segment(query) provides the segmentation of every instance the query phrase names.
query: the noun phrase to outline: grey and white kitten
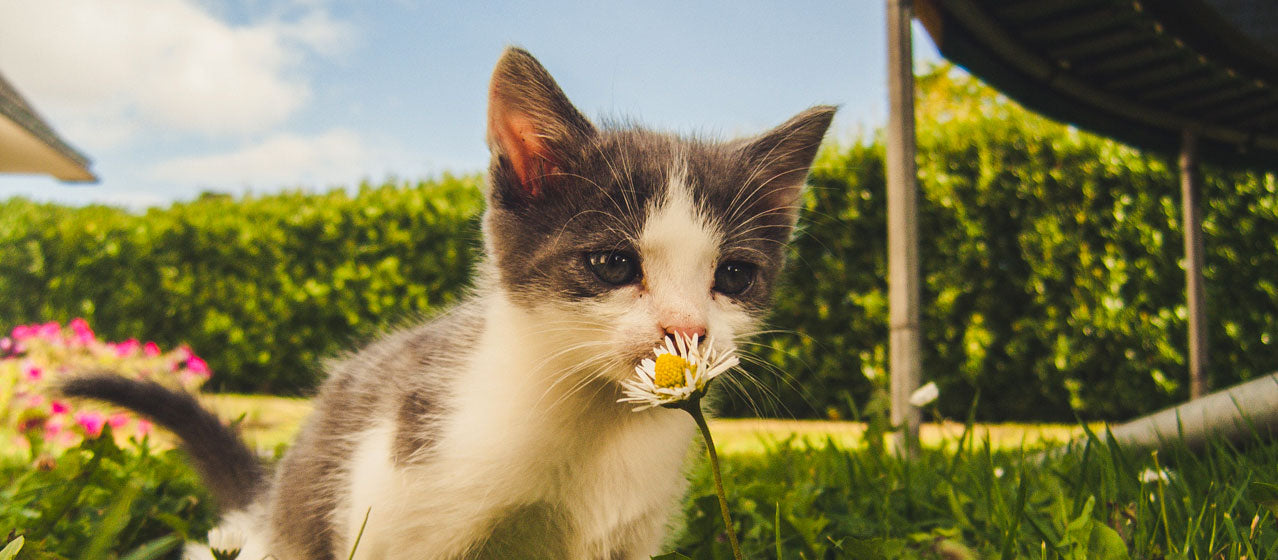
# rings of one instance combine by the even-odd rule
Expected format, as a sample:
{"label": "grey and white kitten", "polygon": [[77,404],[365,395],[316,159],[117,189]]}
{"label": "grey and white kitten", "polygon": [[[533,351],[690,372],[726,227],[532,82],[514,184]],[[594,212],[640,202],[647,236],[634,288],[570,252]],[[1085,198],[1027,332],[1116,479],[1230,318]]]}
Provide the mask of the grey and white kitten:
{"label": "grey and white kitten", "polygon": [[[709,334],[725,350],[756,327],[767,309],[796,217],[798,197],[835,108],[816,106],[758,137],[723,143],[676,137],[631,127],[597,127],[573,106],[543,67],[527,51],[511,48],[497,62],[489,93],[488,140],[492,155],[484,227],[486,254],[471,298],[437,319],[391,334],[330,368],[309,422],[271,475],[236,435],[188,396],[147,383],[100,375],[78,378],[63,387],[70,394],[112,401],[149,415],[178,434],[225,512],[219,530],[245,537],[241,559],[347,559],[361,529],[355,559],[549,558],[614,559],[647,558],[657,550],[686,485],[683,468],[696,427],[686,412],[657,408],[636,413],[618,401],[622,382],[669,332]],[[189,557],[209,558],[208,550],[191,547]]]}

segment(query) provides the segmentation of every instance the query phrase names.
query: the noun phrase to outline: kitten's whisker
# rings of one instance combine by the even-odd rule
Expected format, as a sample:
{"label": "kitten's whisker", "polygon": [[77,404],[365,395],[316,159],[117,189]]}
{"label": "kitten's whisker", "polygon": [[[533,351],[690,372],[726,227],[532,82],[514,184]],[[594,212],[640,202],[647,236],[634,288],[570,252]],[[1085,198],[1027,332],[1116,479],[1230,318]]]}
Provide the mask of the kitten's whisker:
{"label": "kitten's whisker", "polygon": [[[749,185],[762,173],[784,157],[789,157],[811,147],[809,146],[798,146],[774,157],[772,153],[778,147],[784,144],[788,144],[789,139],[799,132],[792,129],[785,138],[775,143],[763,157],[753,167],[744,184]],[[796,166],[776,175],[768,180],[759,184],[746,196],[740,196],[744,191],[739,191],[729,204],[727,211],[730,221],[736,220],[745,207],[745,202],[754,198],[760,190],[769,185],[776,177],[803,169],[807,166]]]}
{"label": "kitten's whisker", "polygon": [[[764,155],[756,160],[755,164],[752,168],[744,183],[747,185],[752,183],[759,174],[776,160],[772,159],[772,152],[779,146],[786,142],[775,142]],[[728,212],[733,220],[736,216],[735,210],[739,200],[746,200],[754,195],[757,191],[757,189],[744,198],[740,197],[742,191],[738,191],[737,196],[734,196],[728,207]],[[786,137],[787,140],[796,132],[792,131]]]}
{"label": "kitten's whisker", "polygon": [[[554,375],[553,380],[543,391],[536,402],[537,406],[559,386],[558,385],[568,379],[574,377],[581,371],[592,366],[595,362],[608,358],[606,354],[587,356],[584,360],[575,363],[569,367],[559,371]],[[540,364],[534,371],[539,371],[551,361],[566,354],[597,346],[610,347],[608,343],[600,341],[589,341],[566,348],[542,360]]]}
{"label": "kitten's whisker", "polygon": [[613,163],[612,159],[610,159],[600,146],[598,152],[609,170],[616,184],[620,186],[620,191],[622,198],[625,203],[625,207],[623,214],[631,219],[635,223],[631,224],[634,229],[638,229],[640,218],[635,207],[636,203],[633,197],[635,193],[629,177],[620,175]]}
{"label": "kitten's whisker", "polygon": [[[618,216],[608,215],[617,222],[624,228],[627,224],[621,221],[619,216],[627,216],[634,213],[628,200],[625,208],[617,202],[612,193],[596,182],[582,175],[570,173],[562,173],[562,175],[581,179],[597,189],[602,194],[606,197],[619,214]],[[624,199],[626,191],[623,188],[621,191]]]}
{"label": "kitten's whisker", "polygon": [[[582,364],[584,366],[592,366],[594,362],[598,362],[600,367],[590,367],[590,371],[586,375],[582,375],[580,379],[545,409],[548,411],[552,410],[575,395],[580,390],[595,381],[607,379],[603,373],[614,364],[621,365],[621,361],[615,358],[606,356],[600,356],[593,360]],[[596,389],[595,396],[602,389],[602,385]],[[577,369],[578,372],[586,367]],[[587,400],[593,400],[593,394],[592,398]]]}
{"label": "kitten's whisker", "polygon": [[793,417],[792,413],[785,407],[777,393],[752,374],[741,370],[740,375],[730,378],[729,383],[725,387],[744,401],[751,413],[758,417]]}
{"label": "kitten's whisker", "polygon": [[[781,369],[768,360],[743,349],[737,354],[743,362],[759,367],[773,374],[782,383],[814,411],[816,411],[816,406],[802,389],[802,385],[796,377]],[[758,387],[767,391],[779,400],[779,395],[759,382]]]}

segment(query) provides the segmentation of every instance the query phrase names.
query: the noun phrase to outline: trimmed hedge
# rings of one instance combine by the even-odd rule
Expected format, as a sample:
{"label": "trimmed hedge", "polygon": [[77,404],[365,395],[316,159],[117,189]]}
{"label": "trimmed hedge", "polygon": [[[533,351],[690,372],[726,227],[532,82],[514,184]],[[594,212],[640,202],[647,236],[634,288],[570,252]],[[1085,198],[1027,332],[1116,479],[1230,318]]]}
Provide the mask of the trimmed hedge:
{"label": "trimmed hedge", "polygon": [[[923,273],[924,377],[941,385],[940,413],[963,417],[979,392],[978,418],[1001,420],[1120,419],[1186,399],[1184,282],[1177,179],[1166,161],[1034,116],[970,79],[942,69],[920,79],[919,165]],[[69,208],[14,199],[0,203],[0,326],[84,316],[109,338],[148,337],[168,346],[187,341],[214,367],[213,390],[303,393],[315,386],[319,360],[362,341],[378,328],[433,310],[461,297],[477,252],[480,179],[474,176],[317,194],[290,193],[234,200],[216,195],[137,216],[104,207]],[[815,166],[786,284],[778,295],[773,331],[750,349],[773,367],[754,367],[748,397],[729,391],[722,405],[728,415],[845,416],[886,381],[887,327],[885,198],[882,142],[826,149]],[[1278,184],[1273,175],[1208,169],[1203,193],[1211,383],[1221,387],[1278,369]]]}
{"label": "trimmed hedge", "polygon": [[[921,78],[918,125],[922,275],[923,378],[941,386],[940,413],[963,418],[979,393],[978,418],[996,420],[1122,419],[1188,399],[1183,254],[1179,185],[1175,170],[1164,160],[1033,115],[971,79],[941,69]],[[774,325],[784,331],[771,336],[768,359],[794,377],[760,376],[771,389],[753,395],[776,395],[774,404],[730,400],[730,413],[775,409],[801,416],[830,412],[845,415],[886,379],[888,308],[886,290],[886,199],[882,142],[827,152],[811,174],[805,228],[795,242],[787,290],[780,293]],[[1278,370],[1278,180],[1272,175],[1207,168],[1202,196],[1206,253],[1204,274],[1209,317],[1210,383],[1217,388]]]}
{"label": "trimmed hedge", "polygon": [[69,208],[14,199],[0,203],[0,325],[83,316],[107,338],[148,337],[166,346],[189,342],[218,373],[207,387],[213,390],[298,394],[314,388],[320,359],[340,352],[390,322],[401,321],[457,299],[467,284],[478,238],[478,213],[482,205],[478,177],[445,177],[437,181],[362,187],[352,196],[342,189],[323,194],[289,193],[236,200],[214,195],[137,215],[106,207]]}

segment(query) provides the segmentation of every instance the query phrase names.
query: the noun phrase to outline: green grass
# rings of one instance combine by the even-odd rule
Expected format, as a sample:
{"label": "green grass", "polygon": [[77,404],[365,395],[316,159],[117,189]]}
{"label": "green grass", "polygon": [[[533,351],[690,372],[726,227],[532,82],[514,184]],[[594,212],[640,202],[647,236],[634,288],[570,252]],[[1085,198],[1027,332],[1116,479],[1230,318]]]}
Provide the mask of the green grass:
{"label": "green grass", "polygon": [[[1257,559],[1278,555],[1278,445],[1256,439],[1236,445],[1218,441],[1197,452],[1174,448],[1159,454],[1118,448],[1086,436],[1074,451],[1043,460],[1036,455],[1046,441],[1064,441],[1085,428],[1033,425],[967,426],[943,423],[924,431],[924,448],[915,461],[900,460],[856,423],[720,420],[711,425],[724,450],[724,476],[736,528],[749,559],[1002,559],[1006,558],[1093,559]],[[178,453],[130,443],[120,447],[98,439],[53,460],[11,456],[0,463],[0,547],[17,535],[25,539],[19,558],[175,558],[180,537],[200,537],[213,520],[211,504]],[[668,558],[721,559],[730,557],[709,472],[702,460],[691,472],[692,485],[679,529],[671,537]],[[208,402],[226,417],[240,417],[251,441],[268,448],[287,440],[309,408],[305,401],[243,396],[212,396]]]}
{"label": "green grass", "polygon": [[198,478],[176,450],[160,451],[135,441],[119,447],[114,438],[102,437],[53,456],[37,452],[21,458],[10,454],[0,457],[0,547],[20,536],[23,540],[17,559],[138,560],[177,558],[184,538],[202,538],[212,526],[215,511]]}
{"label": "green grass", "polygon": [[[1278,549],[1278,529],[1273,510],[1278,503],[1278,445],[1256,441],[1239,448],[1219,441],[1196,454],[1182,448],[1160,454],[1123,450],[1091,437],[1073,452],[1048,460],[1037,459],[1030,449],[996,449],[985,441],[961,436],[944,448],[925,448],[914,462],[871,448],[849,450],[833,442],[821,446],[780,441],[759,454],[738,454],[726,461],[724,477],[743,548],[749,558],[966,559],[970,558],[1147,559],[1216,558],[1237,560],[1274,557]],[[692,558],[729,559],[708,471],[704,466],[694,472],[694,490],[686,504],[686,520],[675,542],[677,551]]]}

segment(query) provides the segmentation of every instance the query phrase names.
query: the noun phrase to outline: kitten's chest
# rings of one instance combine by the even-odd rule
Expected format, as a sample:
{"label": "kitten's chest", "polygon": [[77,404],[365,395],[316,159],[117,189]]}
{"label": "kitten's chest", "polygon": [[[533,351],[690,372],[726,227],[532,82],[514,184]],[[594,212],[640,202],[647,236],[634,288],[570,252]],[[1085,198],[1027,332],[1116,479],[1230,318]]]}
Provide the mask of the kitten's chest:
{"label": "kitten's chest", "polygon": [[[477,490],[490,493],[496,488],[512,491],[503,500],[495,500],[486,524],[493,528],[487,538],[500,547],[519,542],[531,548],[521,558],[540,550],[567,550],[575,558],[601,558],[626,545],[626,536],[636,533],[639,527],[667,517],[687,488],[683,470],[695,428],[690,418],[677,411],[658,410],[641,418],[620,418],[620,425],[599,431],[599,426],[541,427],[537,439],[510,446],[522,452],[508,456],[504,467],[495,468],[487,488]],[[543,537],[532,540],[525,537],[531,532]],[[566,557],[554,554],[547,557]]]}
{"label": "kitten's chest", "polygon": [[632,533],[635,526],[657,518],[665,519],[686,489],[684,470],[695,428],[690,418],[680,412],[662,410],[648,418],[628,424],[610,438],[597,442],[572,465],[567,466],[568,476],[562,481],[554,498],[569,514],[585,552],[595,556],[617,545],[621,535]]}

